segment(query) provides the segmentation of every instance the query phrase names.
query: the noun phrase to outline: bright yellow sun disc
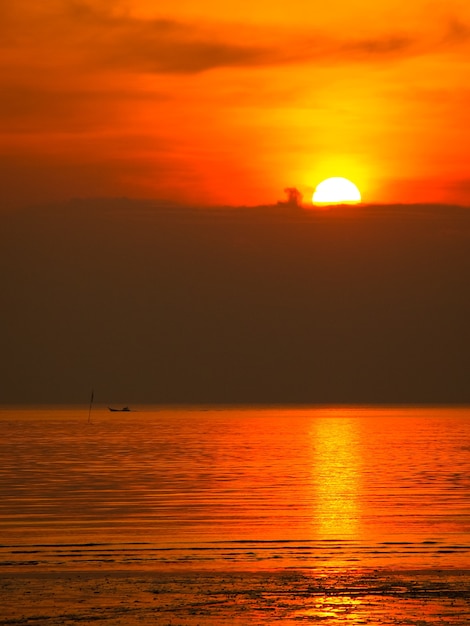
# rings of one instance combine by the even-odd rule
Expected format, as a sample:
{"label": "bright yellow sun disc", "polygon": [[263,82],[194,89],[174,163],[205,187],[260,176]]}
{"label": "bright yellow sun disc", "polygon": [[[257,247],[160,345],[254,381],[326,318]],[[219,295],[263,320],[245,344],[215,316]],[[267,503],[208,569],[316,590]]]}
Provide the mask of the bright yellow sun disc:
{"label": "bright yellow sun disc", "polygon": [[339,177],[333,177],[325,180],[318,184],[313,195],[312,202],[318,204],[331,204],[354,203],[361,202],[361,195],[355,184],[345,178]]}

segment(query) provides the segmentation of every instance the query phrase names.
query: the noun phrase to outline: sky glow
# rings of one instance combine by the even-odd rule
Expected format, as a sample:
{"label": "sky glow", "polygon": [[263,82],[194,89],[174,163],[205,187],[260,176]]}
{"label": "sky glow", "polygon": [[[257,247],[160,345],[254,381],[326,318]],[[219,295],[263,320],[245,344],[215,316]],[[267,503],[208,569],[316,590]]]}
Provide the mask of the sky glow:
{"label": "sky glow", "polygon": [[367,202],[470,202],[470,126],[466,123],[470,94],[466,79],[470,56],[470,6],[453,0],[441,7],[419,0],[411,5],[389,0],[380,3],[336,1],[318,6],[304,0],[285,2],[159,2],[139,0],[51,0],[45,4],[20,0],[2,5],[0,78],[3,96],[0,104],[1,186],[4,204],[15,205],[77,197],[116,196],[163,198],[200,204],[254,204],[276,202],[285,187],[296,187],[309,198],[320,180],[339,174],[355,182]]}

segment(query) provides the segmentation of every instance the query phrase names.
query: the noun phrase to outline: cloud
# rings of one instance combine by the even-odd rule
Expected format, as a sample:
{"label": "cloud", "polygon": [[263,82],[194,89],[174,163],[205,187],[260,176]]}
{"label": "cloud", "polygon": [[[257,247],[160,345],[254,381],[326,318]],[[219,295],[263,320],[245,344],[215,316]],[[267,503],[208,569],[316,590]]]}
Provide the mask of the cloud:
{"label": "cloud", "polygon": [[188,26],[174,22],[156,20],[146,23],[136,23],[131,21],[125,29],[119,28],[114,40],[95,50],[100,62],[117,68],[156,73],[197,73],[221,67],[264,65],[272,53],[260,46],[254,44],[245,45],[218,38],[216,34],[200,32],[198,28]]}
{"label": "cloud", "polygon": [[385,57],[398,55],[409,52],[413,47],[416,42],[410,37],[399,35],[392,35],[381,38],[373,38],[360,40],[346,43],[343,48],[346,54],[351,53],[366,57]]}
{"label": "cloud", "polygon": [[9,54],[5,68],[24,65],[29,69],[50,67],[55,70],[62,65],[73,71],[104,71],[164,74],[195,74],[220,68],[248,67],[264,67],[294,64],[328,64],[375,63],[434,52],[442,47],[442,41],[456,45],[466,43],[469,38],[470,28],[458,18],[452,18],[445,34],[433,41],[405,32],[384,32],[356,38],[350,36],[338,37],[336,33],[318,32],[312,35],[311,31],[295,32],[288,29],[208,23],[186,23],[171,19],[143,19],[131,14],[125,2],[70,0],[51,0],[44,9],[25,0],[17,0],[16,7],[4,12],[2,30],[3,46]]}
{"label": "cloud", "polygon": [[443,41],[444,44],[457,45],[467,43],[470,39],[470,26],[458,18],[454,16],[449,22],[448,29],[444,36]]}
{"label": "cloud", "polygon": [[[79,401],[76,388],[93,375],[103,389],[121,383],[136,392],[141,402],[187,401],[334,402],[469,402],[468,382],[470,261],[467,241],[459,234],[470,225],[470,212],[454,207],[406,207],[388,206],[366,207],[351,214],[349,209],[321,213],[274,207],[206,210],[189,207],[176,210],[134,201],[90,200],[3,214],[0,265],[6,268],[2,281],[4,331],[0,369],[3,402],[57,401],[58,388],[61,403]],[[449,224],[459,230],[449,233]]]}
{"label": "cloud", "polygon": [[148,102],[156,103],[167,100],[168,96],[157,91],[134,91],[110,87],[101,90],[97,87],[87,89],[83,86],[66,83],[61,83],[60,87],[52,85],[20,84],[12,82],[0,100],[0,132],[13,133],[25,133],[37,130],[39,125],[42,132],[54,131],[79,132],[106,127],[119,122],[123,110]]}
{"label": "cloud", "polygon": [[[108,37],[98,37],[90,51],[94,61],[105,66],[130,71],[157,73],[193,74],[224,67],[266,67],[292,64],[325,63],[347,63],[377,61],[414,54],[415,40],[411,37],[394,33],[380,37],[360,39],[336,39],[324,33],[318,33],[313,37],[309,34],[305,36],[291,33],[265,32],[254,29],[244,35],[244,41],[234,40],[233,30],[226,26],[191,24],[168,20],[141,20],[128,17],[110,19],[107,24]],[[98,20],[103,24],[101,15]],[[114,30],[114,36],[108,36]]]}

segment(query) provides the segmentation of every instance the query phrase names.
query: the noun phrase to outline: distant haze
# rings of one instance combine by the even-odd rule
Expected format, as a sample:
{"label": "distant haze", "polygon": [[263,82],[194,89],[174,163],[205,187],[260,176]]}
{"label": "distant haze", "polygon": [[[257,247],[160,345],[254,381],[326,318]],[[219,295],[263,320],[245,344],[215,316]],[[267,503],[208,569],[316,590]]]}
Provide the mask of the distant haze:
{"label": "distant haze", "polygon": [[1,403],[86,403],[92,386],[98,403],[223,403],[468,403],[470,399],[470,208],[433,205],[338,207],[325,211],[284,206],[206,209],[120,199],[74,201],[60,205],[19,210],[2,214],[2,303],[0,395]]}

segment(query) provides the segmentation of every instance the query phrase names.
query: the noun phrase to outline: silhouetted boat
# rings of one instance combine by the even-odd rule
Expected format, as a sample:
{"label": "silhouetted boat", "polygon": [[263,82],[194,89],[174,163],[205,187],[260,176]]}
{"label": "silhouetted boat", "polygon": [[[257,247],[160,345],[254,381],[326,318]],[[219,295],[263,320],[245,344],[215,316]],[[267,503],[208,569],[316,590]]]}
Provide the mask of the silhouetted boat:
{"label": "silhouetted boat", "polygon": [[109,411],[114,412],[130,412],[131,410],[128,406],[121,408],[114,408],[108,407]]}

